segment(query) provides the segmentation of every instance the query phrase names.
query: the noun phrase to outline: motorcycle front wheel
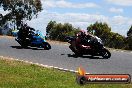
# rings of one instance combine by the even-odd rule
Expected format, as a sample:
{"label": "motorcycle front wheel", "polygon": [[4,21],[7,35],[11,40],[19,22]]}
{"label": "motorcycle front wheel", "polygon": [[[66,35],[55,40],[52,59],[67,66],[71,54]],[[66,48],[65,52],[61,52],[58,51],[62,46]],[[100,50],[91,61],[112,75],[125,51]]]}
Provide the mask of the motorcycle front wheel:
{"label": "motorcycle front wheel", "polygon": [[48,50],[51,49],[51,45],[47,42],[43,42],[44,49]]}
{"label": "motorcycle front wheel", "polygon": [[101,53],[102,57],[107,59],[111,57],[111,52],[110,54],[109,50],[105,49],[103,49]]}

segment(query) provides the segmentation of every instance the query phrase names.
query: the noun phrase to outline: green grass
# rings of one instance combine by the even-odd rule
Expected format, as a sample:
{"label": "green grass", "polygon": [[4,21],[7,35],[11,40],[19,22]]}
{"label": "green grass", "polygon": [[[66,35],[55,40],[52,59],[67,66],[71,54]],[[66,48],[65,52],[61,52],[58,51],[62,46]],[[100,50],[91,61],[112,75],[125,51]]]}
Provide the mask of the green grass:
{"label": "green grass", "polygon": [[41,67],[36,65],[24,63],[24,62],[17,61],[4,59],[0,59],[0,88],[132,88],[132,84],[89,84],[82,86],[78,85],[75,80],[76,78],[76,74],[68,72],[61,71],[56,69],[48,68]]}

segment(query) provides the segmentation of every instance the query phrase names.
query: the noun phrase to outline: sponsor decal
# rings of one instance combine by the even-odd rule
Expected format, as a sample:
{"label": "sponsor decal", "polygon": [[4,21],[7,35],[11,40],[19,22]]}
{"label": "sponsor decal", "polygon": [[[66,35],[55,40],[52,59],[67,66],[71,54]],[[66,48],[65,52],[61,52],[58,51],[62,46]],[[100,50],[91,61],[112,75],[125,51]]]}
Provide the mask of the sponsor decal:
{"label": "sponsor decal", "polygon": [[128,74],[86,74],[86,72],[83,68],[79,67],[77,75],[77,83],[81,85],[83,85],[87,83],[130,83],[131,81],[131,76]]}

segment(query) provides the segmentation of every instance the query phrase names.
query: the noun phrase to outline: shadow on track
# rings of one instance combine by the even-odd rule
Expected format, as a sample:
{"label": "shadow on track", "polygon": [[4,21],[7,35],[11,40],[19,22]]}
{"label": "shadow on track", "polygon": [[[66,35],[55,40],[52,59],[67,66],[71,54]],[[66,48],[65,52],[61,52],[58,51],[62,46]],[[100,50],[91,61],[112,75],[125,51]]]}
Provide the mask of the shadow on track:
{"label": "shadow on track", "polygon": [[107,58],[103,58],[98,56],[93,56],[87,55],[83,56],[85,55],[79,56],[78,56],[74,54],[68,54],[67,53],[68,57],[72,57],[76,58],[80,57],[83,58],[96,59],[105,59]]}
{"label": "shadow on track", "polygon": [[39,50],[47,50],[43,48],[31,47],[27,47],[15,46],[9,46],[16,49],[26,49]]}
{"label": "shadow on track", "polygon": [[10,46],[10,47],[18,49],[24,49],[20,46]]}

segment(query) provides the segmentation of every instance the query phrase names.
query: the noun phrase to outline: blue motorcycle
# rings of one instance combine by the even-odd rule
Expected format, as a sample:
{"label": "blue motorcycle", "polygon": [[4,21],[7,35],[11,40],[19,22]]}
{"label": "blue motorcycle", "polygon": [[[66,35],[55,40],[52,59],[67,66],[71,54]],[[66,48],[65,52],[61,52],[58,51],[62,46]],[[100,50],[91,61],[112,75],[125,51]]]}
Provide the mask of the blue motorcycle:
{"label": "blue motorcycle", "polygon": [[29,30],[31,31],[27,30],[29,31],[25,30],[27,31],[21,30],[19,30],[17,34],[18,35],[15,39],[21,46],[22,47],[24,48],[29,47],[33,47],[42,48],[47,50],[51,49],[51,45],[47,42],[46,43],[45,36],[43,36],[41,32],[37,31],[35,34],[34,30]]}

